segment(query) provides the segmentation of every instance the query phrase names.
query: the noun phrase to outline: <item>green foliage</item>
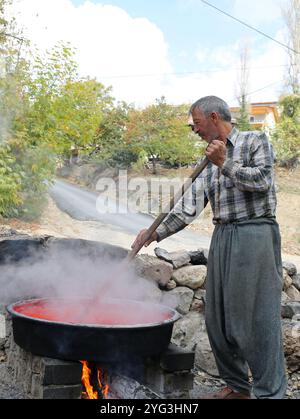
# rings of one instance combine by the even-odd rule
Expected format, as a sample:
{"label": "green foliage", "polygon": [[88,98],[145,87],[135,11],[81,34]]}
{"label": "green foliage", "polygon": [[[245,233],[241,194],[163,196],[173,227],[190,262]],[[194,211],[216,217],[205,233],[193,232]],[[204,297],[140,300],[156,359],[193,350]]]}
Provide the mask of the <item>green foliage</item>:
{"label": "green foliage", "polygon": [[1,145],[0,148],[0,215],[8,215],[10,216],[17,215],[16,207],[21,203],[20,193],[21,189],[21,185],[22,179],[24,175],[21,171],[17,172],[15,170],[15,166],[16,162],[13,156],[9,147]]}
{"label": "green foliage", "polygon": [[[105,110],[112,105],[112,99],[110,95],[110,89],[106,89],[102,84],[90,79],[80,80],[77,75],[77,68],[73,58],[73,52],[70,47],[60,44],[42,57],[36,53],[31,55],[31,61],[27,61],[21,58],[17,49],[11,48],[8,41],[1,54],[1,58],[5,58],[5,70],[0,79],[0,91],[1,95],[0,108],[0,143],[3,147],[1,158],[2,175],[1,186],[2,192],[0,214],[4,216],[18,215],[30,219],[38,216],[45,202],[46,191],[55,174],[56,163],[59,156],[63,159],[70,157],[71,147],[80,149],[85,153],[89,153]],[[9,170],[13,170],[14,176],[8,176]]]}
{"label": "green foliage", "polygon": [[156,173],[156,164],[158,160],[163,160],[173,165],[178,164],[188,164],[195,160],[196,152],[196,143],[186,123],[187,113],[184,107],[176,107],[167,104],[164,98],[160,98],[155,104],[150,106],[143,110],[132,110],[129,114],[129,119],[125,136],[127,142],[132,148],[138,154],[144,151],[153,164],[153,172]]}
{"label": "green foliage", "polygon": [[290,95],[282,98],[279,103],[282,109],[281,119],[273,135],[273,142],[275,146],[276,153],[279,160],[284,160],[296,158],[297,160],[300,156],[300,95]]}
{"label": "green foliage", "polygon": [[[131,107],[124,102],[121,102],[104,110],[102,116],[92,147],[92,154],[95,160],[108,160],[112,159],[117,161],[119,160],[118,156],[124,155],[126,161],[130,166],[130,154],[134,154],[128,147],[125,141],[125,133],[128,121],[128,114]],[[135,157],[132,161],[135,161]]]}
{"label": "green foliage", "polygon": [[109,95],[109,89],[107,89],[101,84],[93,80],[87,80],[68,82],[63,88],[60,95],[55,98],[52,103],[51,114],[52,121],[55,121],[55,126],[51,126],[47,133],[47,142],[52,145],[54,150],[59,154],[68,156],[72,147],[84,150],[87,154],[91,148],[93,150],[95,136],[102,119],[105,108],[111,105],[112,99]]}

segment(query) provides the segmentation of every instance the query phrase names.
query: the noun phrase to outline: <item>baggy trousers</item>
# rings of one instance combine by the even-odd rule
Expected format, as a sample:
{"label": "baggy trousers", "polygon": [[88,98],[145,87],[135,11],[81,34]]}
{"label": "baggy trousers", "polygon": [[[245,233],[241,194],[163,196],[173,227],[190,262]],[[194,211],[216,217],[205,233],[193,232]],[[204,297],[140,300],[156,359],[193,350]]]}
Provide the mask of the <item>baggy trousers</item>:
{"label": "baggy trousers", "polygon": [[281,317],[281,296],[283,282],[281,252],[281,241],[279,227],[275,219],[262,218],[232,224],[216,226],[212,240],[208,265],[206,316],[206,324],[211,345],[221,377],[232,390],[244,393],[251,391],[249,380],[249,369],[253,378],[253,391],[255,396],[260,399],[280,399],[284,397],[287,385],[282,338]]}

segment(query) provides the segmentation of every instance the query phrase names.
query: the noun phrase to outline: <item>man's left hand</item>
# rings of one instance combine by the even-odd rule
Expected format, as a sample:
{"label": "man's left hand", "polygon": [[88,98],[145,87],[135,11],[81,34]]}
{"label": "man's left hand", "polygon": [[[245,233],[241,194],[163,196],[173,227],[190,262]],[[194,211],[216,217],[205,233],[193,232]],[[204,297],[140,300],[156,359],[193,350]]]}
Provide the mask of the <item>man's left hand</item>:
{"label": "man's left hand", "polygon": [[215,140],[211,142],[207,148],[206,153],[206,155],[211,162],[220,168],[222,168],[225,162],[226,158],[227,149],[225,144],[223,141],[219,140]]}

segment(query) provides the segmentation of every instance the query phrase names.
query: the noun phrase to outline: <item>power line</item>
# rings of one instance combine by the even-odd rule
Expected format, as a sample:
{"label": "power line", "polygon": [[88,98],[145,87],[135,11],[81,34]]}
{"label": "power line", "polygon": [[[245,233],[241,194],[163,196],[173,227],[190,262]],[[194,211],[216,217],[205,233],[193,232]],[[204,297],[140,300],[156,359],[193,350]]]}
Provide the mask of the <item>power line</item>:
{"label": "power line", "polygon": [[232,19],[243,25],[260,34],[276,43],[285,48],[297,54],[300,54],[300,52],[279,41],[267,34],[258,29],[243,21],[224,11],[212,4],[205,0],[200,0],[201,2],[214,9]]}
{"label": "power line", "polygon": [[[258,89],[251,92],[249,92],[244,96],[249,96],[259,92],[267,89],[273,86],[283,82],[286,80],[284,79],[282,79],[267,85],[263,87]],[[243,98],[241,97],[243,96],[239,96],[235,98],[238,100]]]}
{"label": "power line", "polygon": [[248,96],[259,92],[263,90],[265,90],[273,86],[283,82],[286,80],[284,79],[282,79],[276,82],[274,82],[264,87],[251,92],[247,94]]}

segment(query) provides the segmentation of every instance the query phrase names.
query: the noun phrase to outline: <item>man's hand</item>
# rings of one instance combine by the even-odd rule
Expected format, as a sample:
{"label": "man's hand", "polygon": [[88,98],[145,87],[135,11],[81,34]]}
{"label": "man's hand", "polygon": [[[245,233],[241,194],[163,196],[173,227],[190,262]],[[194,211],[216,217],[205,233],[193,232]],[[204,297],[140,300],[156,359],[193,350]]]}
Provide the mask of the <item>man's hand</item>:
{"label": "man's hand", "polygon": [[222,168],[226,160],[226,156],[227,150],[226,146],[224,142],[220,140],[215,140],[211,142],[207,148],[206,153],[206,155],[211,162],[220,168]]}
{"label": "man's hand", "polygon": [[[135,241],[132,245],[132,249],[135,249],[136,247],[141,246],[144,242],[146,238],[148,231],[149,230],[142,230],[137,237]],[[158,240],[158,236],[157,232],[154,232],[149,240],[145,243],[145,247],[147,247],[153,242]]]}

